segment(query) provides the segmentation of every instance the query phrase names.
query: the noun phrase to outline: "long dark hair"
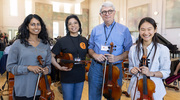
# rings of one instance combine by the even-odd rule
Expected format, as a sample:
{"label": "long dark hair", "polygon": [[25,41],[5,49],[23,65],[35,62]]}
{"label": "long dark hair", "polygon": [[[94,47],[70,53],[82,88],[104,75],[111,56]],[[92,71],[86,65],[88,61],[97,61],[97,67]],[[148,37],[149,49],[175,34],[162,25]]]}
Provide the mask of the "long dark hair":
{"label": "long dark hair", "polygon": [[[157,29],[157,26],[155,20],[150,17],[146,17],[142,19],[141,20],[139,24],[138,29],[140,32],[140,28],[143,23],[147,22],[151,24],[154,28],[155,29]],[[136,46],[138,59],[141,59],[139,58],[140,48],[140,44],[143,44],[143,40],[139,34],[139,36],[137,42],[136,41],[137,45]],[[152,61],[153,61],[157,48],[157,43],[159,43],[159,41],[157,37],[157,33],[155,33],[152,39],[152,41],[154,44],[155,50]]]}
{"label": "long dark hair", "polygon": [[74,18],[78,21],[79,27],[78,33],[79,31],[81,35],[82,32],[81,23],[79,19],[76,15],[72,14],[68,16],[65,21],[66,29],[66,31],[67,35],[65,36],[70,36],[70,33],[68,27],[68,21],[72,18]]}
{"label": "long dark hair", "polygon": [[28,25],[33,18],[37,19],[40,23],[41,25],[41,31],[38,35],[38,38],[40,38],[44,44],[50,43],[49,42],[48,37],[48,33],[46,27],[46,26],[41,18],[41,17],[36,14],[29,14],[24,20],[24,22],[20,25],[18,29],[18,33],[17,38],[20,39],[21,43],[24,44],[26,45],[24,46],[29,46],[29,45],[28,41],[27,41],[30,35],[29,34],[29,30],[27,29]]}

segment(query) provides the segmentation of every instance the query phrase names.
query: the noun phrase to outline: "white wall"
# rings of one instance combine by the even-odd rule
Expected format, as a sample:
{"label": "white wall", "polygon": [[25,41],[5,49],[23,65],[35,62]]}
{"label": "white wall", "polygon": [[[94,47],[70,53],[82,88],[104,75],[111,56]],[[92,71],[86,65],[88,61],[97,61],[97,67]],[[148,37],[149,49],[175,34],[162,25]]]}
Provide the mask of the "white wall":
{"label": "white wall", "polygon": [[24,7],[25,9],[24,5],[24,3],[25,5],[24,0],[18,0],[18,16],[10,16],[10,4],[9,0],[3,0],[3,27],[4,25],[6,31],[7,28],[15,27],[19,26],[23,21],[25,16],[25,12]]}
{"label": "white wall", "polygon": [[2,27],[3,25],[2,30],[3,32],[7,32],[8,34],[8,29],[12,29],[12,35],[10,36],[14,37],[15,35],[14,31],[18,29],[18,25],[19,27],[20,25],[23,21],[25,16],[25,12],[24,7],[25,9],[24,4],[25,6],[24,0],[17,0],[18,2],[18,16],[10,16],[10,1],[8,0],[1,0],[2,2],[1,1],[3,11],[2,12],[2,16],[1,16],[3,20],[2,21]]}
{"label": "white wall", "polygon": [[3,0],[0,0],[0,29],[2,32],[3,21],[3,17],[2,16],[3,14],[2,15],[3,12],[3,6],[2,8],[3,4]]}
{"label": "white wall", "polygon": [[162,20],[163,18],[162,23],[162,35],[167,39],[173,44],[176,44],[177,45],[179,50],[180,50],[180,28],[173,28],[169,29],[171,28],[166,29],[165,26],[165,13],[166,15],[165,9],[166,5],[165,7],[166,3],[166,0],[163,0],[162,4],[163,2],[163,8],[162,13],[163,11]]}
{"label": "white wall", "polygon": [[119,18],[119,22],[124,25],[126,25],[127,21],[126,22],[127,18],[126,16],[127,14],[127,8],[126,10],[127,6],[127,0],[120,0],[119,3],[119,9],[120,13]]}
{"label": "white wall", "polygon": [[104,0],[89,0],[89,32],[90,34],[94,26],[98,25],[100,22],[100,18],[101,18],[99,14],[99,10],[101,5]]}

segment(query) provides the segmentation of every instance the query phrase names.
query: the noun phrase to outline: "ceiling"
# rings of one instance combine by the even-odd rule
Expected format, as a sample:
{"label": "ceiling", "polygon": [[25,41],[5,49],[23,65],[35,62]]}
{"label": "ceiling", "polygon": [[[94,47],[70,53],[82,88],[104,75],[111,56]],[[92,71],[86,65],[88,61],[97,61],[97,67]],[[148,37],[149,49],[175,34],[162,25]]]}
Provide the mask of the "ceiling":
{"label": "ceiling", "polygon": [[71,3],[79,3],[85,0],[50,0],[53,1],[58,2]]}

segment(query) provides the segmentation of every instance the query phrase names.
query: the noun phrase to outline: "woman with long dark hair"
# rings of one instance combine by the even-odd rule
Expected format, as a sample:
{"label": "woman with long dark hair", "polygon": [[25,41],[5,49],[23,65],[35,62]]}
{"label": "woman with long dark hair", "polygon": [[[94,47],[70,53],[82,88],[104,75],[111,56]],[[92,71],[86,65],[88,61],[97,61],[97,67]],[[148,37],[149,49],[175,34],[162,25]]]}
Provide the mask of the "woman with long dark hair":
{"label": "woman with long dark hair", "polygon": [[[132,76],[128,90],[129,94],[131,90],[131,99],[133,100],[137,100],[137,98],[140,98],[140,91],[139,93],[137,86],[136,88],[136,84],[138,84],[137,79],[141,79],[143,75],[141,74],[144,74],[149,78],[155,83],[155,93],[153,93],[153,96],[154,100],[162,100],[166,93],[165,87],[163,83],[162,79],[166,79],[169,76],[170,72],[170,65],[171,61],[170,60],[170,56],[169,49],[165,46],[159,43],[158,44],[158,39],[156,35],[157,33],[157,27],[156,23],[153,19],[149,17],[145,17],[140,21],[138,29],[139,31],[139,38],[136,44],[131,47],[129,53],[129,69],[130,73],[134,76]],[[148,62],[147,66],[142,66],[140,65],[142,56],[143,56],[143,51],[146,50],[147,50],[147,59],[149,59]]]}
{"label": "woman with long dark hair", "polygon": [[[51,54],[50,47],[48,39],[48,35],[47,31],[46,26],[43,21],[38,15],[34,14],[29,14],[25,19],[23,23],[19,26],[17,39],[12,45],[8,55],[7,64],[7,71],[13,73],[15,78],[14,83],[13,95],[15,99],[16,100],[32,100],[34,96],[35,92],[35,89],[39,73],[47,74],[51,72]],[[42,60],[43,62],[44,60],[43,66],[39,64],[37,58],[40,54],[41,55],[43,59]],[[39,98],[41,94],[40,90],[37,90],[36,96],[36,100],[40,100],[37,98]],[[47,67],[42,67],[45,66]]]}
{"label": "woman with long dark hair", "polygon": [[85,79],[85,65],[83,64],[75,63],[73,66],[73,68],[68,68],[68,66],[61,66],[56,62],[55,57],[55,56],[60,54],[60,52],[66,53],[70,53],[73,55],[73,59],[76,61],[78,61],[85,60],[87,52],[87,39],[83,37],[80,35],[82,32],[81,24],[79,18],[75,15],[70,15],[65,19],[66,31],[67,35],[66,36],[59,39],[54,46],[51,51],[52,51],[52,63],[55,67],[61,71],[60,73],[61,75],[60,80],[62,88],[63,95],[63,99],[66,100],[81,100],[81,97],[84,83]]}

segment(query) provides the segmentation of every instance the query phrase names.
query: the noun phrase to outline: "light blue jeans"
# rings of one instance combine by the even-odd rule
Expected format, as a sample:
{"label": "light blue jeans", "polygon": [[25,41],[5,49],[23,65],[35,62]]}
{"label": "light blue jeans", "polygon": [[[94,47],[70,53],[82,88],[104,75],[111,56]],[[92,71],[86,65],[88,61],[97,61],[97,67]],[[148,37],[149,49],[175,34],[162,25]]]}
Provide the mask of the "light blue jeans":
{"label": "light blue jeans", "polygon": [[[104,67],[100,64],[93,60],[92,61],[89,71],[88,76],[89,92],[89,100],[101,100],[102,87],[103,77],[103,71]],[[120,64],[115,65],[120,69],[120,75],[118,81],[119,86],[122,86],[122,76],[123,78],[122,69],[122,65]]]}
{"label": "light blue jeans", "polygon": [[61,83],[62,87],[63,96],[63,100],[81,100],[82,92],[84,84],[84,82],[79,82],[81,83]]}

